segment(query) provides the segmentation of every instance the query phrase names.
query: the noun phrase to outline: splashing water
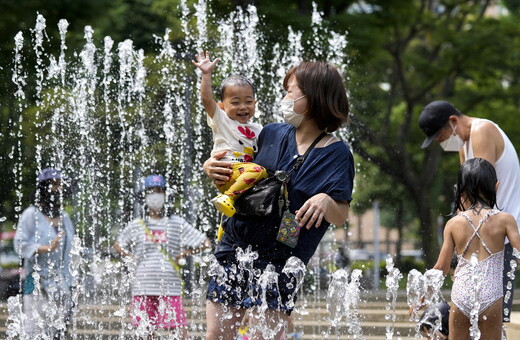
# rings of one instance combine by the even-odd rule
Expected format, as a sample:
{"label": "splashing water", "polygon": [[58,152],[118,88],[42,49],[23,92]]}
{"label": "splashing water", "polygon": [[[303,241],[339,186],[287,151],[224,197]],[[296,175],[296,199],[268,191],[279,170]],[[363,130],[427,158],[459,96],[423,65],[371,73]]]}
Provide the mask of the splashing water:
{"label": "splashing water", "polygon": [[[387,288],[386,299],[390,302],[385,306],[387,313],[385,316],[385,320],[390,320],[392,323],[386,326],[386,339],[389,340],[393,338],[394,331],[394,327],[396,320],[396,314],[397,292],[399,288],[399,282],[403,276],[400,272],[400,270],[394,267],[393,259],[389,254],[386,260],[386,268],[388,272],[387,278],[385,283]],[[390,314],[389,312],[393,312]]]}
{"label": "splashing water", "polygon": [[255,260],[258,259],[258,253],[253,251],[251,246],[248,246],[245,251],[240,248],[237,248],[236,253],[236,258],[238,262],[238,271],[236,275],[239,280],[243,280],[244,277],[247,277],[247,292],[241,292],[247,294],[251,300],[255,299],[254,293],[252,288],[254,283],[260,276],[260,270],[255,270],[253,266]]}
{"label": "splashing water", "polygon": [[[287,260],[282,272],[284,274],[289,278],[289,282],[286,283],[287,288],[290,290],[294,290],[295,294],[299,291],[303,283],[304,278],[306,271],[306,266],[298,257],[292,256]],[[288,297],[287,308],[294,309],[294,300],[290,294]]]}
{"label": "splashing water", "polygon": [[512,253],[515,258],[520,259],[520,251],[519,251],[515,248],[513,248],[513,253]]}
{"label": "splashing water", "polygon": [[442,300],[442,296],[441,289],[444,282],[444,276],[442,270],[431,269],[426,271],[424,275],[425,293],[425,304],[431,305],[439,302]]}
{"label": "splashing water", "polygon": [[482,274],[478,265],[479,263],[478,256],[476,253],[472,254],[469,262],[471,275],[470,282],[470,287],[466,287],[471,291],[471,297],[470,304],[472,307],[470,313],[470,338],[476,340],[480,339],[481,333],[478,326],[478,322],[480,313],[480,299],[479,299],[481,283],[481,276]]}
{"label": "splashing water", "polygon": [[[513,288],[512,283],[514,281],[515,277],[516,270],[518,263],[516,262],[518,261],[514,259],[510,261],[510,269],[506,274],[509,280],[506,286],[506,292],[504,298],[504,306],[508,303],[511,298],[512,293],[511,292]],[[505,306],[503,310],[504,320],[510,321],[509,320],[509,316],[511,311],[506,307]],[[515,248],[513,248],[513,255],[516,259],[520,259],[520,252]]]}
{"label": "splashing water", "polygon": [[424,277],[422,273],[415,269],[411,269],[408,275],[407,286],[407,304],[410,308],[411,312],[409,320],[416,323],[415,328],[415,338],[420,338],[420,316],[419,311],[422,305],[422,298],[424,294]]}
{"label": "splashing water", "polygon": [[[423,274],[413,268],[408,274],[407,293],[407,303],[410,308],[412,308],[412,313],[409,320],[416,322],[415,332],[415,338],[420,338],[420,322],[419,315],[418,313],[421,307],[426,306],[433,306],[443,300],[441,290],[444,280],[444,276],[442,271],[435,269],[428,270]],[[442,315],[437,308],[433,312],[436,317],[435,325],[433,325],[432,334],[436,332],[441,328],[442,320]]]}
{"label": "splashing water", "polygon": [[328,289],[327,296],[327,309],[331,316],[331,327],[339,327],[343,318],[345,318],[345,322],[348,328],[348,333],[354,336],[354,339],[362,339],[362,332],[358,312],[358,304],[360,300],[360,279],[362,275],[362,271],[358,269],[353,270],[349,280],[349,272],[344,269],[340,269],[333,273],[331,282]]}
{"label": "splashing water", "polygon": [[[261,290],[261,297],[262,304],[257,308],[258,312],[257,317],[258,321],[252,329],[253,334],[259,331],[265,339],[273,339],[281,330],[285,326],[285,322],[277,322],[275,326],[270,325],[268,312],[268,300],[267,295],[268,291],[274,290],[279,291],[278,281],[279,275],[275,270],[275,266],[268,264],[258,279],[258,283]],[[280,296],[277,296],[277,304],[280,305],[281,301]]]}
{"label": "splashing water", "polygon": [[[140,178],[152,172],[163,172],[168,182],[169,212],[182,216],[205,232],[212,231],[218,216],[208,202],[214,193],[201,172],[202,162],[209,156],[212,142],[205,126],[205,115],[197,94],[201,79],[190,62],[194,54],[206,47],[221,61],[214,75],[216,81],[232,73],[244,74],[253,80],[258,89],[259,110],[255,118],[260,123],[281,122],[278,104],[283,95],[281,84],[286,71],[305,57],[331,61],[344,72],[349,64],[345,54],[348,35],[327,29],[322,14],[314,3],[311,19],[313,35],[304,38],[303,33],[290,27],[274,46],[268,45],[259,29],[263,22],[255,7],[239,8],[228,16],[216,19],[204,0],[188,3],[184,0],[179,3],[181,22],[178,32],[165,31],[163,35],[154,37],[156,53],[147,55],[130,40],[115,42],[107,35],[99,47],[94,35],[95,27],[84,27],[84,47],[79,51],[68,51],[66,41],[69,24],[65,19],[59,22],[59,54],[53,56],[46,47],[53,43],[46,33],[46,19],[39,14],[29,40],[21,32],[16,35],[12,78],[19,117],[12,122],[11,136],[15,142],[11,157],[18,161],[13,173],[17,189],[16,211],[22,211],[23,162],[27,155],[21,146],[24,134],[33,130],[36,145],[34,159],[38,171],[49,166],[60,168],[76,180],[78,189],[71,202],[77,233],[73,243],[71,270],[76,286],[73,295],[75,311],[69,332],[77,337],[81,323],[102,330],[118,330],[120,338],[149,335],[152,327],[147,314],[137,315],[145,321],[136,329],[130,327],[128,309],[135,266],[129,257],[117,262],[111,258],[111,247],[119,231],[133,218],[143,213],[143,206],[135,198]],[[334,272],[327,294],[327,307],[332,327],[347,326],[349,334],[358,340],[363,337],[358,311],[361,271],[353,270],[351,274],[342,269]],[[204,319],[205,276],[216,276],[217,283],[226,285],[228,275],[212,255],[203,255],[195,266],[188,263],[185,270],[193,279],[189,293],[191,319]],[[260,318],[267,318],[266,292],[283,281],[269,265],[263,272],[252,268],[258,256],[251,248],[237,250],[237,265],[230,270],[235,275],[248,275],[248,280],[257,280],[261,288]],[[409,275],[409,304],[418,305],[418,290],[430,304],[438,300],[438,276],[426,273],[423,278]],[[395,319],[396,290],[402,275],[387,259],[387,313],[392,325],[387,327],[387,338],[392,336]],[[281,274],[289,277],[287,288],[301,291],[306,267],[295,257],[288,260]],[[19,301],[9,300],[8,336],[13,339],[20,334],[25,319]],[[308,269],[314,280],[311,286],[313,297],[320,294],[319,281],[330,278],[321,272],[318,264],[311,263]],[[119,325],[105,324],[99,320],[107,317],[109,312],[101,309],[88,315],[79,313],[81,307],[106,306],[118,319]],[[280,323],[275,329],[260,327],[259,332],[266,338],[272,337],[284,326]],[[24,69],[24,61],[30,57],[36,60],[35,69]],[[37,272],[33,274],[37,291],[41,294],[40,277]],[[190,325],[190,331],[204,331],[204,324]],[[183,37],[183,46],[171,41],[170,36]],[[60,306],[56,303],[48,312],[53,318]],[[342,129],[337,136],[345,139],[348,130]],[[54,327],[62,331],[66,326],[59,322]],[[254,298],[252,290],[241,292]],[[223,317],[233,317],[229,308]],[[33,108],[25,107],[31,102],[37,103]],[[179,334],[171,332],[172,338],[180,338]],[[170,314],[164,304],[159,308]],[[216,46],[208,46],[213,40]]]}
{"label": "splashing water", "polygon": [[421,298],[424,296],[424,286],[425,288],[424,279],[424,275],[415,269],[411,269],[408,275],[407,284],[407,305],[412,308],[412,312],[410,316],[410,321],[419,322],[419,310],[422,304]]}
{"label": "splashing water", "polygon": [[16,296],[8,297],[8,311],[9,315],[6,323],[7,327],[7,335],[9,339],[22,338],[25,334],[23,327],[26,321],[26,316],[23,312],[22,302],[21,299],[21,295]]}

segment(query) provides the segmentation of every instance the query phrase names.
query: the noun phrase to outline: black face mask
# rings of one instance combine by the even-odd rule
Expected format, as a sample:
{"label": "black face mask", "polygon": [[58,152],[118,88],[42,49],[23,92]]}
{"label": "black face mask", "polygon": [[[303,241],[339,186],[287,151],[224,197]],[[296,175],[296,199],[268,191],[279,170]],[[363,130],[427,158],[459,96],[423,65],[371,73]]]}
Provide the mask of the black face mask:
{"label": "black face mask", "polygon": [[54,218],[60,216],[61,208],[61,191],[52,191],[47,193],[40,199],[40,209],[47,217]]}

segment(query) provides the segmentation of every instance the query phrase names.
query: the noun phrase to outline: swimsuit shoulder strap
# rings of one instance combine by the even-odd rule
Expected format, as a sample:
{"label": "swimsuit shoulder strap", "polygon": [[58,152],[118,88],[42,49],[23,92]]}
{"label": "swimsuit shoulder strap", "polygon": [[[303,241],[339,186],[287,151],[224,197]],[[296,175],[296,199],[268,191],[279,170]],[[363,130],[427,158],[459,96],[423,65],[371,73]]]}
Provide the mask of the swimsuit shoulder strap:
{"label": "swimsuit shoulder strap", "polygon": [[460,213],[459,211],[459,216],[463,216],[467,221],[474,231],[472,235],[468,240],[464,249],[461,253],[461,256],[465,256],[464,255],[468,248],[470,243],[473,239],[477,233],[476,230],[476,229],[470,217],[463,211],[461,211]]}
{"label": "swimsuit shoulder strap", "polygon": [[494,215],[499,213],[499,211],[492,209],[490,209],[479,222],[479,224],[476,228],[473,223],[473,222],[469,216],[464,212],[460,212],[459,215],[465,217],[469,224],[472,228],[473,229],[473,233],[471,237],[469,239],[462,253],[462,255],[464,255],[469,246],[470,243],[476,235],[479,238],[482,244],[490,256],[492,253],[483,240],[479,233],[478,233],[484,222],[486,222],[490,216]]}

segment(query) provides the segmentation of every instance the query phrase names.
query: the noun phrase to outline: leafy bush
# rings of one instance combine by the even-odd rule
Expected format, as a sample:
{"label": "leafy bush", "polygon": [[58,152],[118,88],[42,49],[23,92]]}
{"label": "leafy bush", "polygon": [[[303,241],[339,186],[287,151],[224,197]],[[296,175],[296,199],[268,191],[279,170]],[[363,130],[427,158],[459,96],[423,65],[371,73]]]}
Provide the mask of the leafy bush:
{"label": "leafy bush", "polygon": [[407,274],[413,269],[415,269],[422,273],[426,270],[425,262],[422,260],[416,260],[410,257],[406,257],[401,259],[401,263],[398,267],[403,274]]}

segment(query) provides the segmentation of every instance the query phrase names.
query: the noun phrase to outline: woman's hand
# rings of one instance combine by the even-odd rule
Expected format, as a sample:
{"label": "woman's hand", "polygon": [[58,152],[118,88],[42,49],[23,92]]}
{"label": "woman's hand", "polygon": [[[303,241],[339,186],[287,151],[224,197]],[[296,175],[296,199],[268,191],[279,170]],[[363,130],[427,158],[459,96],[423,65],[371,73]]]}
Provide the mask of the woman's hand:
{"label": "woman's hand", "polygon": [[327,206],[330,205],[333,200],[327,194],[321,193],[308,199],[303,205],[296,213],[296,220],[300,220],[299,224],[302,228],[305,224],[307,229],[309,229],[314,225],[315,227],[319,227],[325,217],[325,214],[327,210]]}
{"label": "woman's hand", "polygon": [[62,239],[65,235],[65,233],[66,232],[62,231],[51,241],[50,245],[43,245],[39,247],[37,252],[40,254],[40,253],[51,252],[55,251],[59,245]]}
{"label": "woman's hand", "polygon": [[60,232],[59,232],[56,238],[54,238],[50,245],[50,250],[48,251],[54,251],[59,245],[62,239],[65,235],[65,233],[66,232],[62,231]]}
{"label": "woman's hand", "polygon": [[207,176],[211,178],[215,185],[222,185],[229,181],[231,176],[233,172],[231,168],[234,163],[227,161],[220,161],[220,159],[226,154],[226,150],[216,154],[205,161],[203,165],[203,169]]}
{"label": "woman's hand", "polygon": [[336,225],[341,225],[345,222],[348,215],[349,208],[348,203],[334,200],[331,197],[324,193],[319,193],[308,199],[296,213],[296,220],[300,221],[299,225],[302,227],[306,225],[306,229],[310,229],[312,226],[319,227],[324,219],[327,221]]}

